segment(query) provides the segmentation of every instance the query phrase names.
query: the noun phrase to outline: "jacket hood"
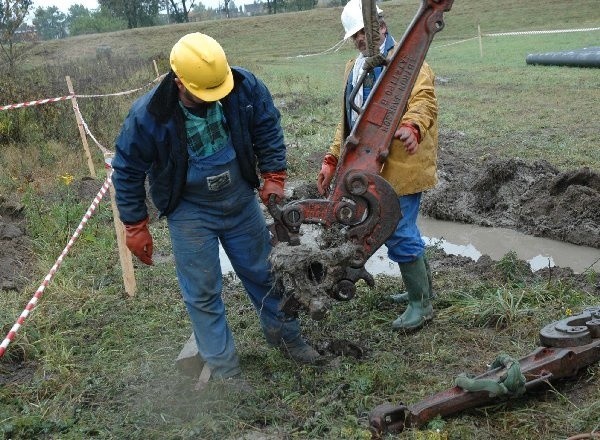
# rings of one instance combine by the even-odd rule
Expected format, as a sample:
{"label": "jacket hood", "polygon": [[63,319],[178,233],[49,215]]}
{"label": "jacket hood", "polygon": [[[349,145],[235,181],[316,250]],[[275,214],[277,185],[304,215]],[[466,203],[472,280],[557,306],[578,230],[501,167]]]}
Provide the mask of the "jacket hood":
{"label": "jacket hood", "polygon": [[160,122],[165,122],[173,113],[178,101],[178,88],[174,82],[175,74],[171,69],[156,88],[148,104],[148,112],[154,116]]}

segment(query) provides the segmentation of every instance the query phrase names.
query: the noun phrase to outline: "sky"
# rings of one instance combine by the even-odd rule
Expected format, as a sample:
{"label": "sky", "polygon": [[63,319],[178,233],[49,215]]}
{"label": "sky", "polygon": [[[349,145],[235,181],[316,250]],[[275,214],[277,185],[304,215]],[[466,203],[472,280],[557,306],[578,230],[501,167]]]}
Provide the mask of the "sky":
{"label": "sky", "polygon": [[[97,0],[33,0],[33,7],[30,9],[33,11],[39,7],[46,8],[51,6],[55,6],[64,13],[68,13],[69,7],[74,4],[81,4],[88,9],[91,10],[98,8],[98,4]],[[224,2],[221,0],[195,0],[195,4],[201,3],[206,7],[215,9]],[[234,2],[238,7],[246,4],[253,3],[253,0],[234,0]]]}
{"label": "sky", "polygon": [[33,7],[30,9],[33,11],[39,7],[46,8],[53,6],[55,6],[64,13],[68,13],[69,7],[74,4],[80,4],[90,10],[98,8],[98,4],[97,0],[33,0]]}

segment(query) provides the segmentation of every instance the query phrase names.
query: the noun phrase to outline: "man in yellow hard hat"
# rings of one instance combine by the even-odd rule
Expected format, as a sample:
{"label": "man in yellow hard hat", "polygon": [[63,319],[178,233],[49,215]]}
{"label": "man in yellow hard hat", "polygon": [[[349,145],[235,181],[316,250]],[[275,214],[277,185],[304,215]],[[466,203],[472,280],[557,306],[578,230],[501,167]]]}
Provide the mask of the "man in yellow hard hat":
{"label": "man in yellow hard hat", "polygon": [[[428,64],[424,62],[411,93],[405,113],[395,133],[395,138],[390,147],[389,155],[380,173],[396,191],[403,216],[399,222],[395,231],[386,242],[389,258],[398,263],[406,290],[406,294],[394,295],[394,301],[408,303],[406,311],[392,323],[392,328],[411,332],[418,329],[433,318],[431,273],[425,254],[425,245],[417,225],[417,220],[422,192],[433,187],[437,181],[437,149],[438,145],[437,102],[434,87],[434,73]],[[367,55],[367,43],[360,0],[350,0],[344,8],[341,17],[346,39],[351,38],[359,52],[358,57],[347,63],[345,72],[344,95],[342,120],[338,125],[329,153],[325,155],[317,181],[318,190],[322,195],[327,192],[335,172],[342,143],[349,134],[358,116],[349,103],[354,87],[360,87],[353,103],[360,108],[366,100],[375,82],[382,71],[381,66],[373,69],[362,84],[358,84]],[[382,43],[380,49],[382,55],[387,56],[393,53],[394,45],[390,38],[381,10],[377,7]]]}
{"label": "man in yellow hard hat", "polygon": [[255,192],[256,188],[264,204],[272,197],[279,201],[283,198],[286,175],[286,152],[279,113],[265,84],[252,73],[242,68],[230,67],[220,44],[208,35],[193,33],[184,36],[173,46],[170,56],[171,70],[160,84],[133,104],[116,141],[116,154],[112,163],[117,204],[121,219],[125,225],[127,246],[145,264],[152,265],[153,242],[149,232],[144,183],[148,175],[152,200],[168,223],[177,274],[184,302],[191,320],[198,349],[213,378],[237,377],[241,371],[231,331],[226,320],[225,308],[222,298],[222,276],[219,258],[219,243],[223,247],[255,308],[268,343],[283,349],[285,354],[299,362],[312,363],[319,359],[319,354],[302,339],[298,321],[281,313],[278,308],[282,293],[275,287],[268,258],[271,250],[270,237]]}

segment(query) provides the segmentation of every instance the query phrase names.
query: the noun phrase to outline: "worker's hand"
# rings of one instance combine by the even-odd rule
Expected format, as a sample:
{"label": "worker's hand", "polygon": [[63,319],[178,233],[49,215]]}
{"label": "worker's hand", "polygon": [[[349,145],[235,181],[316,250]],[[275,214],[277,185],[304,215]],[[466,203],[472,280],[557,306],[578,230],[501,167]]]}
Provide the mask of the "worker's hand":
{"label": "worker's hand", "polygon": [[139,258],[139,260],[148,265],[153,265],[152,255],[153,251],[153,241],[148,228],[149,217],[147,217],[143,220],[133,224],[125,224],[126,244],[130,251]]}
{"label": "worker's hand", "polygon": [[275,202],[280,203],[284,197],[284,188],[287,175],[285,170],[280,170],[282,171],[260,173],[264,181],[263,186],[259,190],[259,196],[263,203],[267,206],[269,201],[270,195],[275,195]]}
{"label": "worker's hand", "polygon": [[416,153],[420,140],[420,133],[418,128],[414,125],[410,123],[403,123],[395,133],[395,137],[403,142],[406,150],[410,154]]}
{"label": "worker's hand", "polygon": [[323,160],[321,170],[317,178],[317,187],[319,194],[324,195],[329,192],[329,188],[337,166],[338,160],[334,155],[330,154],[326,154]]}

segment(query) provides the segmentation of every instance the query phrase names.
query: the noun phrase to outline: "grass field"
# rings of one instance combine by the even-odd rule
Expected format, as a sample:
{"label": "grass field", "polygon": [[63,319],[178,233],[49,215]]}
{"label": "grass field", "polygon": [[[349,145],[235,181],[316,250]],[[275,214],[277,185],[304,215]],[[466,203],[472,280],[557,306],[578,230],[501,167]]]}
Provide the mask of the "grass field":
{"label": "grass field", "polygon": [[[364,358],[336,357],[325,368],[302,367],[266,348],[251,307],[237,279],[226,279],[225,298],[245,373],[257,392],[243,400],[214,389],[200,396],[191,390],[194,381],[175,371],[174,360],[191,332],[172,266],[166,225],[160,221],[151,226],[160,265],[136,266],[137,296],[128,299],[123,290],[109,204],[103,202],[0,364],[0,433],[7,439],[369,439],[366,414],[383,401],[412,403],[450,386],[460,372],[481,373],[500,351],[520,358],[537,346],[537,331],[547,323],[599,301],[597,297],[561,280],[530,281],[515,276],[516,267],[509,256],[497,265],[502,279],[479,280],[459,271],[438,274],[434,281],[440,300],[435,323],[413,336],[393,333],[388,324],[401,311],[384,300],[400,283],[398,278],[380,276],[375,290],[361,286],[357,299],[339,305],[325,321],[315,322],[303,317],[305,334],[321,346],[333,337],[358,342],[367,349]],[[597,45],[600,31],[534,35],[483,37],[481,57],[476,26],[486,33],[599,27],[598,1],[456,1],[446,18],[446,28],[436,36],[427,58],[438,77],[441,135],[462,133],[456,147],[484,154],[547,160],[562,169],[585,166],[600,171],[599,131],[600,69],[530,66],[525,63],[527,53],[565,50]],[[313,179],[319,169],[308,158],[326,151],[337,122],[343,65],[355,52],[347,42],[339,51],[311,56],[331,49],[341,38],[340,7],[271,16],[173,25],[39,43],[26,52],[16,76],[1,75],[2,104],[66,95],[65,75],[71,76],[77,94],[105,94],[138,88],[156,77],[152,61],[165,73],[170,46],[187,31],[207,32],[221,42],[233,64],[249,67],[268,84],[282,113],[289,154],[289,172],[293,179]],[[0,113],[0,193],[23,201],[37,265],[24,289],[1,291],[0,324],[6,334],[43,279],[91,202],[59,177],[70,173],[78,180],[89,175],[69,100],[65,102]],[[392,438],[437,439],[564,439],[577,433],[600,430],[600,366],[588,367],[576,380],[558,384],[549,392],[472,411]],[[109,149],[136,94],[79,100],[82,114],[98,141]],[[381,4],[393,34],[399,39],[419,2],[394,0]],[[113,56],[109,63],[95,60],[96,46],[111,45]],[[101,151],[91,143],[100,188],[103,172]]]}

